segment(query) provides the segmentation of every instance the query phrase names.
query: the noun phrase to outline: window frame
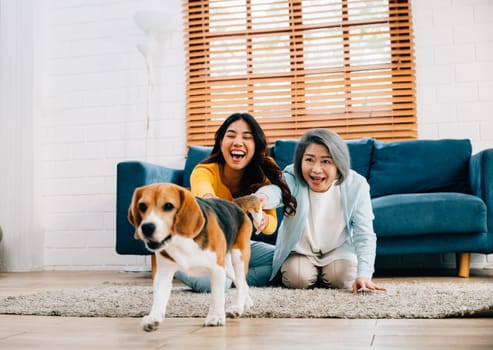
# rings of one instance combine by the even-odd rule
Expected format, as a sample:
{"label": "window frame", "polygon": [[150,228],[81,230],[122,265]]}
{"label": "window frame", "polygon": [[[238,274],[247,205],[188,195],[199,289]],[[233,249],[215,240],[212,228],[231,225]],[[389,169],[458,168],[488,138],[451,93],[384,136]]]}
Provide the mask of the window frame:
{"label": "window frame", "polygon": [[[218,4],[215,0],[184,1],[184,12],[186,36],[187,68],[186,132],[188,145],[213,145],[215,131],[227,116],[236,112],[247,112],[256,117],[266,134],[268,142],[272,143],[277,139],[299,138],[307,129],[320,126],[333,129],[346,139],[372,137],[387,141],[392,140],[417,139],[417,131],[414,52],[410,0],[388,0],[388,16],[372,21],[355,21],[350,19],[349,7],[361,4],[362,0],[341,0],[341,21],[332,25],[342,28],[344,65],[334,69],[334,73],[343,74],[344,86],[337,91],[344,94],[344,107],[342,112],[330,112],[310,113],[309,109],[313,107],[307,103],[307,90],[310,86],[306,79],[308,75],[315,76],[303,67],[307,60],[303,58],[306,41],[303,37],[308,30],[317,30],[316,26],[306,26],[303,22],[303,0],[271,0],[275,4],[289,3],[290,39],[290,70],[282,79],[290,78],[291,90],[289,97],[290,116],[273,117],[267,113],[259,113],[256,103],[257,94],[255,87],[258,82],[270,78],[254,73],[253,42],[257,36],[285,32],[281,27],[256,31],[253,27],[253,0],[244,0],[246,17],[244,34],[246,51],[245,76],[225,76],[220,79],[213,76],[212,61],[214,57],[212,43],[219,38],[224,39],[238,37],[239,32],[223,33],[214,33],[210,18],[211,4]],[[389,28],[389,62],[386,68],[382,64],[381,75],[377,66],[368,76],[364,65],[360,70],[352,65],[351,32],[352,28],[387,24]],[[214,92],[227,93],[221,90],[221,85],[236,79],[246,85],[243,91],[235,91],[243,100],[241,111],[227,106],[230,102],[225,98],[214,100]],[[375,86],[386,83],[391,84],[390,91],[375,97],[364,97],[365,88],[357,92],[355,81],[360,78],[364,81],[374,81]],[[369,107],[357,107],[356,98],[357,94],[361,98],[392,106],[391,110],[379,110],[380,106],[374,110]],[[312,87],[318,84],[324,89],[323,82],[314,80]],[[324,74],[331,74],[330,69],[320,70]],[[366,3],[381,3],[381,0],[373,0]],[[275,73],[270,76],[273,82],[277,78]],[[320,27],[326,29],[331,25],[325,24]],[[275,94],[270,100],[276,100]]]}

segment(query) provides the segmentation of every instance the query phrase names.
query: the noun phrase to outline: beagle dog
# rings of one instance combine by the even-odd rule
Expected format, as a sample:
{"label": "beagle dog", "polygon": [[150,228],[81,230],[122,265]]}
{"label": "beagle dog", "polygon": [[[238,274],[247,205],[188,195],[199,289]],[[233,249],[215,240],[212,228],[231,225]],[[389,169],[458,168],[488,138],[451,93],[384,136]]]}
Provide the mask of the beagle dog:
{"label": "beagle dog", "polygon": [[[175,272],[179,270],[191,275],[209,274],[211,281],[211,301],[208,314],[204,322],[205,326],[225,326],[226,313],[229,317],[238,317],[253,305],[249,293],[246,277],[250,256],[250,238],[252,230],[252,223],[247,213],[252,213],[258,218],[259,205],[255,195],[246,196],[238,201],[244,208],[233,202],[217,198],[207,199],[196,197],[187,189],[171,183],[159,183],[143,186],[135,189],[128,213],[129,222],[135,227],[135,238],[143,241],[148,249],[155,254],[157,271],[153,283],[153,301],[150,313],[142,319],[142,329],[149,332],[156,330],[165,316],[166,307],[172,288],[172,282]],[[225,292],[224,288],[226,276],[233,280],[237,290],[234,304],[225,313]]]}

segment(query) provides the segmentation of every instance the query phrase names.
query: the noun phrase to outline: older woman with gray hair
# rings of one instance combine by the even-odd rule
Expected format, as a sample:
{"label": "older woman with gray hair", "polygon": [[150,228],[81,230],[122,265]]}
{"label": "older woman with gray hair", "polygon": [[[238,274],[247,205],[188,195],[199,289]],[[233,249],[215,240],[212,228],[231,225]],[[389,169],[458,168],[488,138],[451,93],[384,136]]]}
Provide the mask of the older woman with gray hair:
{"label": "older woman with gray hair", "polygon": [[302,136],[295,150],[293,164],[286,167],[283,172],[286,181],[298,204],[296,214],[284,217],[279,229],[273,261],[272,280],[280,271],[283,285],[290,288],[310,288],[316,286],[332,288],[350,289],[354,292],[365,290],[386,290],[372,282],[376,249],[376,235],[373,229],[373,212],[370,197],[369,186],[365,178],[350,168],[350,156],[346,142],[334,131],[323,129],[312,129]]}

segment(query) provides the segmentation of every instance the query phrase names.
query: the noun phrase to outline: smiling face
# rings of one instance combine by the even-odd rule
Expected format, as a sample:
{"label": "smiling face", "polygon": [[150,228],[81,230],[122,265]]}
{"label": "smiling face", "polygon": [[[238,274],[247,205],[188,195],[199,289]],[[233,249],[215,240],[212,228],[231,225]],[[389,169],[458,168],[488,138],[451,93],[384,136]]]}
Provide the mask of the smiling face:
{"label": "smiling face", "polygon": [[225,161],[225,166],[233,170],[240,171],[246,168],[254,156],[255,150],[255,142],[252,131],[246,121],[239,119],[229,125],[221,142],[221,151]]}
{"label": "smiling face", "polygon": [[319,144],[313,143],[308,145],[307,146],[301,160],[301,171],[304,179],[312,191],[317,192],[326,192],[337,178],[338,174],[338,170],[327,148]]}

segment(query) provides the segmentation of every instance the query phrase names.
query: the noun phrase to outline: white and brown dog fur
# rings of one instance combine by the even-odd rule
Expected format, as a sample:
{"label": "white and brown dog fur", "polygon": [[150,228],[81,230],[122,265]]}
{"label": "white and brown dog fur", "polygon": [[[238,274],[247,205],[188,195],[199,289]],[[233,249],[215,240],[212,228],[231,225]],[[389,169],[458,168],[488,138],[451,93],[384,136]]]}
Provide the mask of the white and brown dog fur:
{"label": "white and brown dog fur", "polygon": [[129,220],[135,228],[135,238],[143,240],[147,248],[156,255],[156,272],[153,283],[153,301],[150,313],[142,319],[142,326],[145,331],[155,331],[165,316],[166,308],[172,288],[172,282],[175,272],[179,270],[190,275],[209,274],[211,282],[211,301],[208,314],[204,322],[204,326],[224,326],[226,317],[225,304],[225,287],[226,276],[232,279],[237,289],[236,301],[227,311],[229,317],[238,317],[253,305],[249,293],[246,278],[250,256],[250,238],[253,225],[246,212],[250,212],[256,222],[260,222],[261,212],[260,203],[255,195],[240,197],[235,203],[217,198],[204,199],[196,197],[188,190],[172,183],[161,183],[143,186],[135,189],[128,213]]}

